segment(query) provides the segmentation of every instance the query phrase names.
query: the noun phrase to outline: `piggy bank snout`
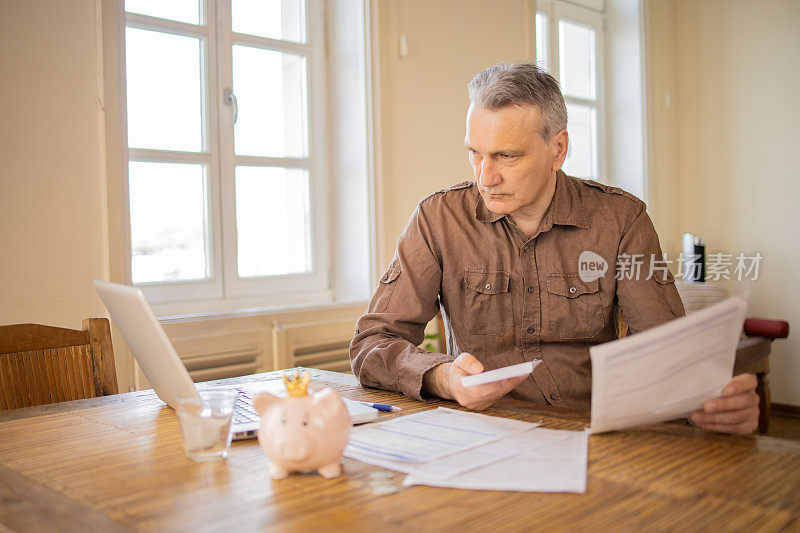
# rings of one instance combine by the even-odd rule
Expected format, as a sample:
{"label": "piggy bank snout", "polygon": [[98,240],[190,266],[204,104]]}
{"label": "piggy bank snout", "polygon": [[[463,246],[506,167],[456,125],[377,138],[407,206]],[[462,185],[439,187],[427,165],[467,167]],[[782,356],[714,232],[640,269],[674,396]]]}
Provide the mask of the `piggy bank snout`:
{"label": "piggy bank snout", "polygon": [[291,438],[289,439],[285,439],[280,443],[279,447],[281,455],[285,458],[292,461],[304,461],[310,458],[313,453],[313,447],[310,439],[296,438]]}

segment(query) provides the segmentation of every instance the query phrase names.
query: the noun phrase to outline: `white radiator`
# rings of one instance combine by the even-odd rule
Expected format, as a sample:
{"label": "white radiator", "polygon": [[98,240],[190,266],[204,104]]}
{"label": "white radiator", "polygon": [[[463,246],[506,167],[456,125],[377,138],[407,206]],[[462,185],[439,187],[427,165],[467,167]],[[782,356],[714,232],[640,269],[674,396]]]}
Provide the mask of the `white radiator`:
{"label": "white radiator", "polygon": [[354,334],[355,322],[351,319],[342,320],[275,325],[273,331],[273,346],[274,368],[278,369],[289,368],[297,366],[343,372],[352,372],[349,360],[349,344]]}
{"label": "white radiator", "polygon": [[227,352],[182,357],[182,361],[186,367],[193,381],[198,382],[250,374],[258,372],[260,350],[256,347],[247,349],[235,350]]}
{"label": "white radiator", "polygon": [[[274,313],[192,320],[167,321],[163,325],[169,338],[194,381],[205,381],[301,366],[348,372],[350,368],[348,350],[358,317],[363,313],[364,303],[338,307],[278,312]],[[134,366],[134,384],[136,389],[150,388],[149,384],[139,368]]]}

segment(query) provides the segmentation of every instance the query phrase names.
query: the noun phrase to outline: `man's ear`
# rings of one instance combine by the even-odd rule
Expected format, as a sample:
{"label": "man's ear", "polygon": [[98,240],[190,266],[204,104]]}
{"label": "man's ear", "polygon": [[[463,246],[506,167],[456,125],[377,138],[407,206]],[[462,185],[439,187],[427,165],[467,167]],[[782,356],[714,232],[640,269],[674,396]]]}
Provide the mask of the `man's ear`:
{"label": "man's ear", "polygon": [[264,393],[258,395],[254,397],[253,402],[253,406],[257,413],[261,416],[269,406],[281,398],[277,396],[268,393]]}
{"label": "man's ear", "polygon": [[553,151],[553,159],[551,169],[552,173],[560,170],[566,157],[569,143],[568,134],[566,130],[561,130],[552,137],[549,143]]}

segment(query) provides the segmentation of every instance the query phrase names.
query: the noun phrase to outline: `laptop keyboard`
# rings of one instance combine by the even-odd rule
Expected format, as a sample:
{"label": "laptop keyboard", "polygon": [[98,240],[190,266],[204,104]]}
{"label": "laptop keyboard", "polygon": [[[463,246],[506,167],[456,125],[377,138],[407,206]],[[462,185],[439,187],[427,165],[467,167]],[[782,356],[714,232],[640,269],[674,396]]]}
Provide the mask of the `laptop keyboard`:
{"label": "laptop keyboard", "polygon": [[239,392],[239,396],[236,405],[234,409],[233,420],[234,423],[244,424],[252,422],[257,422],[261,419],[253,406],[253,399],[250,394],[240,389],[235,389]]}

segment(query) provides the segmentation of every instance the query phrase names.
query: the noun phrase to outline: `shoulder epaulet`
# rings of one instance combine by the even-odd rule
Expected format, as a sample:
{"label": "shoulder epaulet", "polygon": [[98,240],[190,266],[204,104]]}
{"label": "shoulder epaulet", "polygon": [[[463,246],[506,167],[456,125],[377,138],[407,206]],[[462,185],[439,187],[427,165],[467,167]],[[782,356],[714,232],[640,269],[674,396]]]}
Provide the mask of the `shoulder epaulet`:
{"label": "shoulder epaulet", "polygon": [[475,182],[471,180],[468,180],[463,182],[455,184],[445,188],[435,191],[434,194],[440,193],[444,193],[449,191],[462,189],[469,188]]}
{"label": "shoulder epaulet", "polygon": [[586,179],[582,179],[578,181],[582,181],[585,185],[602,190],[603,192],[611,194],[616,194],[627,198],[638,203],[643,201],[637,197],[629,192],[623,189],[616,187],[607,185],[593,180]]}

